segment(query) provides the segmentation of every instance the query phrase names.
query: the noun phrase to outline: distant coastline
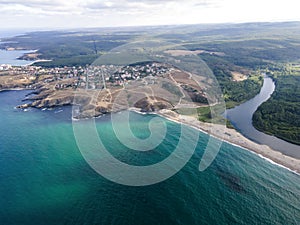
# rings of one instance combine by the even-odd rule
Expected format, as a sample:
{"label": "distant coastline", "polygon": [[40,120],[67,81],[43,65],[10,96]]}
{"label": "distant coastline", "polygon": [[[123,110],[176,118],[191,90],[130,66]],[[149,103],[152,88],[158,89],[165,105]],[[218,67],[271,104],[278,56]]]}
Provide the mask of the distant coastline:
{"label": "distant coastline", "polygon": [[[38,62],[48,62],[53,60],[40,59],[36,59],[28,57],[26,56],[39,51],[37,50],[39,49],[34,50],[28,49],[1,49],[0,47],[0,65],[3,64],[9,64],[13,66],[28,66]],[[23,35],[27,32],[16,31],[13,31],[9,32],[5,32],[1,34],[0,40],[0,44],[11,43],[4,40],[3,39],[9,38],[13,38],[22,35]],[[1,53],[1,52],[5,54],[2,58]]]}
{"label": "distant coastline", "polygon": [[[129,108],[124,110],[128,110],[133,111],[140,114],[153,114],[159,116],[176,123],[183,124],[210,135],[221,140],[244,149],[250,151],[272,163],[285,168],[293,172],[298,175],[300,175],[300,160],[283,154],[280,152],[273,149],[266,145],[262,145],[250,140],[234,129],[225,128],[224,125],[215,124],[202,122],[191,116],[180,115],[173,111],[172,110],[164,109],[154,112],[141,112],[139,108]],[[21,90],[29,90],[25,88],[13,88],[11,89],[5,89],[0,91]],[[75,118],[77,120],[88,119],[86,118]],[[110,113],[116,113],[115,111]],[[96,118],[97,116],[93,117]]]}
{"label": "distant coastline", "polygon": [[[235,130],[226,128],[225,133],[211,132],[212,130],[218,131],[218,129],[221,125],[200,122],[195,118],[187,116],[179,115],[169,110],[160,110],[158,113],[153,113],[177,123],[181,123],[189,126],[201,131],[232,144],[250,151],[267,160],[284,167],[299,175],[300,173],[300,160],[289,156],[287,156],[278,151],[274,150],[268,146],[259,144],[250,140]],[[25,65],[31,65],[36,62],[52,61],[50,60],[40,60],[30,61],[14,58],[18,62],[24,61],[29,63]],[[13,88],[9,89],[4,89],[0,91],[19,90],[29,90],[24,88]],[[24,50],[28,53],[38,50]],[[138,112],[138,109],[129,109],[137,112]],[[15,50],[16,51],[20,52],[20,50]],[[216,128],[217,129],[212,129],[212,127]],[[25,55],[25,52],[21,57]],[[12,53],[14,50],[11,51]]]}

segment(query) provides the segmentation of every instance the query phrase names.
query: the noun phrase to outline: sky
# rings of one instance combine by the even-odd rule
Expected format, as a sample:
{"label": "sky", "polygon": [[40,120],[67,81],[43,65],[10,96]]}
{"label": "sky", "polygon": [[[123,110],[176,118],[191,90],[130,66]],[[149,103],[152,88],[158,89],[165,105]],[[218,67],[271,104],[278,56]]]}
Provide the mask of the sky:
{"label": "sky", "polygon": [[253,22],[294,21],[300,21],[300,7],[299,0],[0,0],[0,29],[35,28],[43,29],[58,28],[108,27],[131,26],[154,25],[189,24],[214,23],[230,23]]}

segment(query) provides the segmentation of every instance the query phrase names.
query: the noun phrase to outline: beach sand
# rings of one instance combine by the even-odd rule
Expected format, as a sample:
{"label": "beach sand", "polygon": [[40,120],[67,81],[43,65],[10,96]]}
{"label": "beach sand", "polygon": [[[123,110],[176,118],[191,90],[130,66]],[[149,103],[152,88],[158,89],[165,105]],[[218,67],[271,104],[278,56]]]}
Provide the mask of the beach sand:
{"label": "beach sand", "polygon": [[300,175],[300,160],[285,155],[280,152],[273,150],[269,146],[256,143],[250,140],[234,129],[227,128],[223,125],[207,123],[202,122],[191,116],[180,115],[170,110],[163,109],[158,112],[158,116],[159,115],[175,122],[185,124],[194,128],[202,131],[209,134],[222,140],[238,146],[251,151],[257,154],[268,161],[274,164],[274,163],[284,167]]}

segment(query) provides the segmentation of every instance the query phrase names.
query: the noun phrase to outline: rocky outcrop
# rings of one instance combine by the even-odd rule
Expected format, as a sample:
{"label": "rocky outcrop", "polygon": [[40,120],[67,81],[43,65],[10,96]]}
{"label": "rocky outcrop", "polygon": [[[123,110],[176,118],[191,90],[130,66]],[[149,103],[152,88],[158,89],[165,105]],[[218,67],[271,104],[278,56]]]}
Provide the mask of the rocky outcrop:
{"label": "rocky outcrop", "polygon": [[84,93],[79,94],[77,93],[75,98],[75,94],[71,91],[67,92],[68,91],[61,92],[50,90],[44,88],[34,92],[38,94],[25,99],[33,101],[31,103],[27,103],[17,106],[17,108],[25,109],[30,107],[39,108],[53,108],[61,106],[74,105],[78,105],[78,113],[73,118],[79,119],[97,117],[103,114],[111,113],[112,111],[110,104],[106,104],[96,105],[91,103],[92,98]]}
{"label": "rocky outcrop", "polygon": [[19,106],[16,108],[26,108],[30,107],[41,108],[51,108],[60,106],[71,105],[73,102],[73,96],[66,96],[62,98],[47,98],[39,100],[36,100],[31,103],[27,103]]}
{"label": "rocky outcrop", "polygon": [[150,97],[152,98],[144,98],[139,101],[133,105],[135,106],[133,107],[140,108],[141,110],[141,112],[155,112],[164,109],[170,109],[174,107],[167,101],[161,98],[156,98]]}

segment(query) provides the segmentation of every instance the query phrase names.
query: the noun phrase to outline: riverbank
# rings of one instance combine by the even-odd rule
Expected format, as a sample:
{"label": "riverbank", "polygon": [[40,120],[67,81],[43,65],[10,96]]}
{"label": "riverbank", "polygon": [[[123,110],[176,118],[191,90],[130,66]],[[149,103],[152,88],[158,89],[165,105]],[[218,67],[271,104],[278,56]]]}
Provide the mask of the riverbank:
{"label": "riverbank", "polygon": [[[260,144],[269,146],[270,148],[280,152],[284,155],[300,160],[300,146],[295,144],[290,143],[284,140],[268,134],[262,132],[256,129],[253,125],[252,118],[254,114],[260,105],[269,100],[276,88],[274,81],[269,77],[265,75],[263,85],[258,95],[244,103],[232,109],[226,110],[226,118],[230,120],[235,129],[239,131],[244,136],[253,141]],[[272,106],[268,107],[271,108]]]}
{"label": "riverbank", "polygon": [[268,161],[272,160],[272,163],[275,163],[288,169],[295,173],[300,174],[300,160],[285,155],[280,152],[274,150],[266,145],[261,145],[250,140],[244,136],[234,129],[225,128],[224,125],[213,124],[209,123],[205,123],[197,120],[196,118],[189,116],[180,115],[170,110],[160,110],[157,114],[172,121],[177,123],[181,123],[192,127],[196,129],[209,134],[215,137],[234,145],[236,145],[250,151],[255,153],[264,158]]}

